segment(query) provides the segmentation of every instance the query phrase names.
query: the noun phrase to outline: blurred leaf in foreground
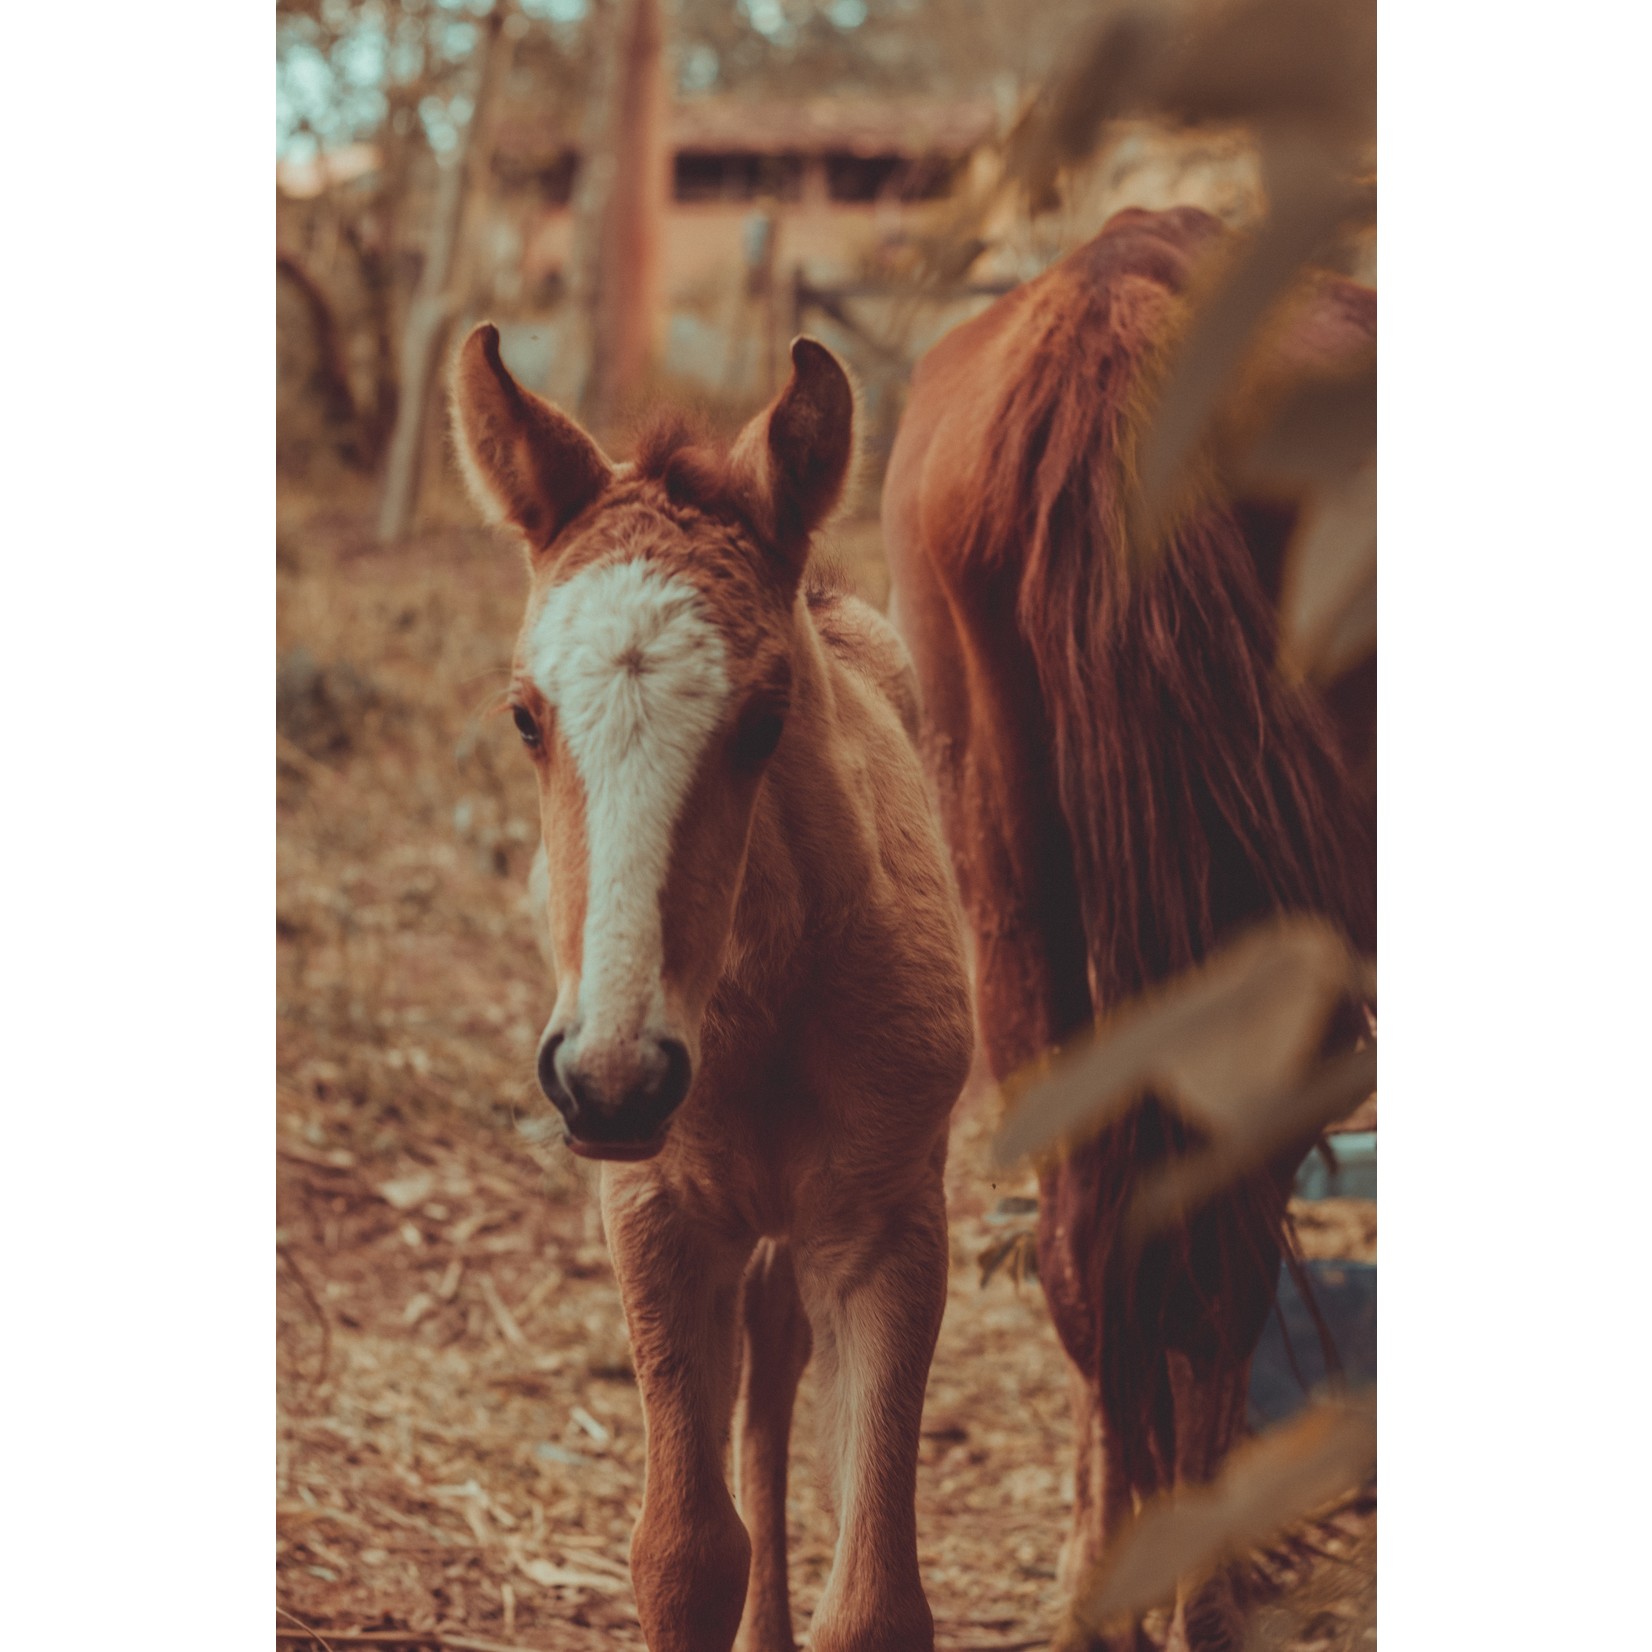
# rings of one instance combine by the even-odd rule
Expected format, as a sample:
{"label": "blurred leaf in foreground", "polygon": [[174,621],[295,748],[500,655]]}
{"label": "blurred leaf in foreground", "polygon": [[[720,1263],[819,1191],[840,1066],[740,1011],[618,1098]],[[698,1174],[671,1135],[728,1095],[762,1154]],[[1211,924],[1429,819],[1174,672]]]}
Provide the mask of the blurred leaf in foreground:
{"label": "blurred leaf in foreground", "polygon": [[1280,602],[1280,665],[1288,676],[1331,682],[1376,649],[1377,511],[1376,487],[1377,367],[1374,350],[1354,363],[1269,361],[1266,347],[1246,371],[1247,382],[1219,423],[1214,443],[1217,461],[1234,491],[1301,504],[1300,526],[1287,553]]}
{"label": "blurred leaf in foreground", "polygon": [[1208,8],[1184,49],[1153,90],[1159,111],[1185,123],[1287,121],[1315,131],[1321,141],[1358,141],[1374,130],[1376,81],[1376,7],[1372,0],[1244,0]]}
{"label": "blurred leaf in foreground", "polygon": [[1033,213],[1051,209],[1059,199],[1057,183],[1064,170],[1084,163],[1104,146],[1106,124],[1153,99],[1153,84],[1162,71],[1173,36],[1168,7],[1126,7],[1105,18],[1078,52],[1070,67],[1028,108],[1006,139],[1004,177],[1021,185]]}
{"label": "blurred leaf in foreground", "polygon": [[1087,1630],[1098,1632],[1172,1598],[1179,1578],[1206,1574],[1223,1561],[1238,1558],[1277,1531],[1363,1482],[1376,1464],[1376,1424],[1374,1396],[1357,1401],[1321,1404],[1235,1450],[1215,1483],[1151,1502],[1119,1532],[1076,1594],[1071,1615]]}
{"label": "blurred leaf in foreground", "polygon": [[1226,268],[1196,307],[1189,329],[1173,353],[1141,443],[1138,493],[1131,545],[1137,556],[1151,559],[1189,463],[1200,448],[1266,317],[1354,208],[1359,195],[1339,157],[1311,135],[1291,130],[1268,133],[1262,145],[1263,179],[1269,202],[1269,217],[1250,242]]}
{"label": "blurred leaf in foreground", "polygon": [[1300,1084],[1250,1104],[1238,1124],[1215,1134],[1209,1145],[1170,1163],[1147,1180],[1131,1203],[1127,1221],[1138,1239],[1157,1229],[1186,1219],[1197,1205],[1291,1144],[1307,1141],[1350,1113],[1377,1088],[1377,1055],[1374,1045],[1367,1044],[1326,1061]]}
{"label": "blurred leaf in foreground", "polygon": [[[1013,191],[1035,217],[1060,205],[1062,178],[1105,154],[1124,118],[1151,118],[1170,128],[1249,127],[1273,141],[1318,151],[1338,170],[1370,149],[1375,129],[1376,41],[1374,0],[1185,0],[1128,0],[1107,6],[1090,33],[1076,41],[1068,63],[1024,109],[997,146],[997,166],[959,202],[941,239],[967,240],[983,235]],[[1286,200],[1289,178],[1274,180],[1275,210]]]}
{"label": "blurred leaf in foreground", "polygon": [[1377,640],[1377,515],[1376,470],[1374,460],[1338,483],[1319,488],[1288,555],[1281,598],[1280,662],[1293,676],[1309,675],[1328,683],[1376,650]]}
{"label": "blurred leaf in foreground", "polygon": [[1273,398],[1275,404],[1260,421],[1260,429],[1240,430],[1225,438],[1236,454],[1232,462],[1237,484],[1268,494],[1293,497],[1310,488],[1341,485],[1372,458],[1377,444],[1377,379],[1374,353],[1352,371],[1316,376],[1303,372]]}
{"label": "blurred leaf in foreground", "polygon": [[1125,1112],[1146,1091],[1155,1090],[1216,1136],[1244,1132],[1251,1109],[1294,1091],[1322,1040],[1328,1018],[1339,1001],[1362,986],[1361,967],[1342,936],[1324,919],[1292,914],[1254,931],[1164,986],[1118,1009],[1082,1044],[1054,1056],[1040,1075],[1024,1085],[1019,1105],[1000,1131],[994,1149],[1002,1165],[1094,1133]]}

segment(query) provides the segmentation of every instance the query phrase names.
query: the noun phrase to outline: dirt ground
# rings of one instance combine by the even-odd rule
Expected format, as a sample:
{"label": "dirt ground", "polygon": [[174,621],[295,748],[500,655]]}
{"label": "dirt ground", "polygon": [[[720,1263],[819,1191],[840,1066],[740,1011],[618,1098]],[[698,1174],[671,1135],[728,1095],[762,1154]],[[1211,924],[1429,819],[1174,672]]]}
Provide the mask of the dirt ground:
{"label": "dirt ground", "polygon": [[[641,1486],[643,1429],[621,1315],[584,1167],[549,1142],[531,1063],[548,998],[522,895],[537,825],[531,775],[507,720],[484,715],[504,681],[524,584],[517,555],[481,531],[440,525],[393,552],[372,544],[369,500],[339,485],[279,497],[278,782],[278,1631],[286,1644],[411,1644],[548,1649],[641,1646],[625,1559]],[[1072,1497],[1064,1366],[1036,1284],[1001,1271],[983,1288],[977,1257],[1019,1219],[995,1208],[1032,1184],[989,1171],[992,1097],[977,1089],[961,1104],[949,1170],[953,1268],[949,1304],[929,1388],[919,1480],[921,1560],[943,1650],[1039,1646],[1060,1611],[1053,1572]],[[1311,1565],[1261,1622],[1271,1644],[1326,1651],[1374,1644],[1374,1499],[1366,1498],[1318,1540],[1338,1557]],[[801,1632],[824,1583],[834,1530],[815,1461],[812,1379],[805,1377],[794,1441],[791,1517],[793,1603]],[[1304,1210],[1309,1254],[1375,1259],[1375,1206],[1351,1201]],[[843,529],[836,549],[868,596],[885,595],[874,526]]]}

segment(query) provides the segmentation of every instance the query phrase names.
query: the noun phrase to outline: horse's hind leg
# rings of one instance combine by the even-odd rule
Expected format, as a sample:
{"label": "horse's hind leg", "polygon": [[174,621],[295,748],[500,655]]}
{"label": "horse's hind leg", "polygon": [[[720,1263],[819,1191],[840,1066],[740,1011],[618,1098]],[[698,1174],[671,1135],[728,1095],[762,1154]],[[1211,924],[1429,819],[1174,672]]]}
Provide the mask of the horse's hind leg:
{"label": "horse's hind leg", "polygon": [[[1243,1432],[1248,1384],[1248,1362],[1237,1375],[1199,1368],[1183,1354],[1172,1352],[1169,1357],[1176,1432],[1176,1479],[1178,1487],[1207,1483],[1220,1472],[1228,1450]],[[1243,1608],[1236,1591],[1233,1568],[1223,1565],[1197,1582],[1179,1586],[1165,1652],[1239,1652],[1245,1642]]]}
{"label": "horse's hind leg", "polygon": [[[1117,1431],[1106,1427],[1096,1382],[1069,1364],[1069,1396],[1077,1445],[1073,1518],[1058,1565],[1058,1586],[1063,1597],[1071,1604],[1102,1555],[1106,1539],[1120,1530],[1132,1510],[1132,1495],[1124,1472]],[[1139,1621],[1102,1634],[1081,1623],[1069,1612],[1055,1639],[1055,1652],[1153,1652],[1153,1644]]]}
{"label": "horse's hind leg", "polygon": [[743,1282],[741,1311],[743,1355],[735,1441],[735,1472],[739,1504],[752,1544],[750,1577],[737,1652],[794,1652],[787,1574],[786,1502],[789,1436],[796,1390],[811,1351],[811,1332],[799,1293],[790,1247],[782,1241],[766,1240],[758,1244]]}
{"label": "horse's hind leg", "polygon": [[1068,1364],[1069,1399],[1076,1445],[1073,1519],[1060,1556],[1057,1585],[1069,1599],[1101,1557],[1106,1538],[1117,1531],[1132,1512],[1132,1495],[1125,1476],[1117,1431],[1106,1427],[1096,1381]]}

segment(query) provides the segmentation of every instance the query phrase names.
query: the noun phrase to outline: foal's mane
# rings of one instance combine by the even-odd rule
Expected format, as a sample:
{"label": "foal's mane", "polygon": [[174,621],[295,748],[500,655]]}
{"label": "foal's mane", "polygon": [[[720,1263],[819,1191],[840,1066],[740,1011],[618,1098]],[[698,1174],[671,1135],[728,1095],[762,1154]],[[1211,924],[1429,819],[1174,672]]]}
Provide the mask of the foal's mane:
{"label": "foal's mane", "polygon": [[729,445],[714,438],[696,418],[680,409],[666,408],[654,413],[638,432],[632,463],[636,480],[661,483],[671,504],[755,532],[752,503],[731,462]]}
{"label": "foal's mane", "polygon": [[[731,467],[728,446],[713,439],[693,417],[676,408],[657,411],[639,430],[632,461],[636,480],[661,482],[671,503],[756,533],[741,483]],[[853,583],[838,562],[815,549],[805,565],[802,592],[811,611],[821,610],[854,593]]]}

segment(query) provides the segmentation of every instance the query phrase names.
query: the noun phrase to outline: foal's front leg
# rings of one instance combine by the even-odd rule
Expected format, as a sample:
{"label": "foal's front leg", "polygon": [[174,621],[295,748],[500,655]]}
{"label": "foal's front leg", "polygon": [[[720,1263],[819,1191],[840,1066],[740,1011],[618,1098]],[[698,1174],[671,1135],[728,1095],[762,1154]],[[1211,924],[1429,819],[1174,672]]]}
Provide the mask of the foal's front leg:
{"label": "foal's front leg", "polygon": [[725,1482],[723,1460],[734,1396],[736,1303],[745,1257],[684,1218],[669,1196],[643,1173],[605,1171],[602,1210],[622,1296],[645,1418],[646,1458],[643,1506],[633,1537],[631,1567],[638,1612],[650,1652],[728,1652],[740,1623],[751,1553],[749,1540]]}
{"label": "foal's front leg", "polygon": [[811,1627],[810,1652],[932,1652],[933,1622],[918,1571],[915,1508],[916,1471],[924,1391],[945,1304],[948,1248],[939,1172],[932,1185],[870,1229],[812,1243],[797,1258],[823,1385],[829,1446],[835,1451],[839,1538],[832,1571]]}
{"label": "foal's front leg", "polygon": [[737,1644],[740,1652],[795,1652],[787,1574],[786,1501],[789,1439],[796,1391],[811,1350],[811,1333],[799,1293],[791,1249],[786,1242],[767,1239],[760,1242],[747,1268],[742,1293],[743,1354],[735,1442],[735,1464],[740,1506],[752,1543],[752,1561],[745,1615]]}

